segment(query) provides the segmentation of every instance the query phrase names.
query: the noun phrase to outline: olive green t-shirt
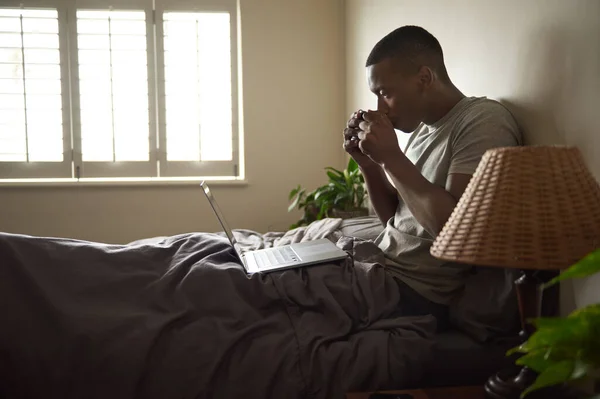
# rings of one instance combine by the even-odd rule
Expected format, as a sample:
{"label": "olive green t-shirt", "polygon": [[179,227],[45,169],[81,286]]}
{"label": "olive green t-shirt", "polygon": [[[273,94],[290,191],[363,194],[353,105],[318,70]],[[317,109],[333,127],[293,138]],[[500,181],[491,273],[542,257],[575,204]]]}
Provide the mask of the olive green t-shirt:
{"label": "olive green t-shirt", "polygon": [[[514,119],[508,110],[498,102],[482,97],[466,97],[459,102],[443,117],[433,125],[422,124],[412,133],[404,152],[411,161],[430,182],[444,188],[449,174],[473,174],[485,151],[491,148],[522,145],[522,135]],[[386,267],[388,272],[401,280],[427,299],[437,303],[448,304],[463,286],[464,277],[468,266],[450,263],[434,258],[429,251],[435,237],[422,227],[399,196],[399,203],[394,217],[389,220],[384,230],[375,241],[386,255]]]}

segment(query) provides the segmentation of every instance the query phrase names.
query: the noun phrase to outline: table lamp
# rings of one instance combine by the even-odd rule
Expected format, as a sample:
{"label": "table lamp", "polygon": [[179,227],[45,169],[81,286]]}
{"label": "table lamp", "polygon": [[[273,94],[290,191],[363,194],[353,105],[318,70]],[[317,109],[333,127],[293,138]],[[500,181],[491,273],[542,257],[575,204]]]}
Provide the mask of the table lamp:
{"label": "table lamp", "polygon": [[[534,272],[541,270],[559,270],[567,268],[600,246],[600,186],[586,167],[578,148],[563,146],[501,147],[487,151],[449,219],[431,247],[433,257],[449,261],[480,266],[521,269],[523,273],[516,283],[523,340],[527,339],[534,329],[528,320],[539,316],[541,305],[541,288]],[[485,387],[487,397],[497,399],[516,399],[537,378],[533,370],[523,367],[511,373],[501,372],[489,379]]]}

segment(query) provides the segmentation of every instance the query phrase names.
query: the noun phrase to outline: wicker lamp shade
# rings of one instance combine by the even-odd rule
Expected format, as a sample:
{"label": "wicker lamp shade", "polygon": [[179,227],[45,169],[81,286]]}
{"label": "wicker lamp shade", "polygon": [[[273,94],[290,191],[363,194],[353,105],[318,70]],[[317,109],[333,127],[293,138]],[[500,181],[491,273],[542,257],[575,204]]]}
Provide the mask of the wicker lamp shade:
{"label": "wicker lamp shade", "polygon": [[478,265],[525,269],[562,269],[567,268],[593,250],[600,247],[600,186],[586,167],[578,149],[573,147],[548,146],[498,148],[486,151],[472,179],[445,226],[431,247],[431,254],[435,257],[450,261]]}

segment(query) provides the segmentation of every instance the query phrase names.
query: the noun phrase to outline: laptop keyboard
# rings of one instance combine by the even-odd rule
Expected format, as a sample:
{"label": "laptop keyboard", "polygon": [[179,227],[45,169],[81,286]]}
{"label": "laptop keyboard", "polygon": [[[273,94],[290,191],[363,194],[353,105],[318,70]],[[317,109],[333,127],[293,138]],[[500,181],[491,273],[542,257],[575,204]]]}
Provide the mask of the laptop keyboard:
{"label": "laptop keyboard", "polygon": [[293,250],[288,245],[283,247],[275,248],[254,252],[253,254],[256,260],[258,267],[261,268],[278,265],[291,262],[298,262],[299,260]]}

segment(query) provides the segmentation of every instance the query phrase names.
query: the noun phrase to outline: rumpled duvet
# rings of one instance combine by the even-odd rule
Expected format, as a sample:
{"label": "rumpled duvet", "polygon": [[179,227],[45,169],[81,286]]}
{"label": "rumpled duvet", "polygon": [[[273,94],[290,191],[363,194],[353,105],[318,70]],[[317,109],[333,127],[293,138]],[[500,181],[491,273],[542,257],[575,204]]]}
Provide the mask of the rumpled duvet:
{"label": "rumpled duvet", "polygon": [[416,382],[431,359],[434,321],[431,317],[403,318],[394,316],[400,300],[395,281],[385,273],[380,252],[371,242],[340,236],[334,219],[287,233],[266,235],[236,230],[236,237],[249,249],[325,237],[330,238],[350,255],[346,261],[264,274],[247,275],[223,234],[194,233],[136,241],[127,245],[113,245],[67,239],[0,234],[0,398],[165,398],[343,398],[346,392],[399,387]]}

